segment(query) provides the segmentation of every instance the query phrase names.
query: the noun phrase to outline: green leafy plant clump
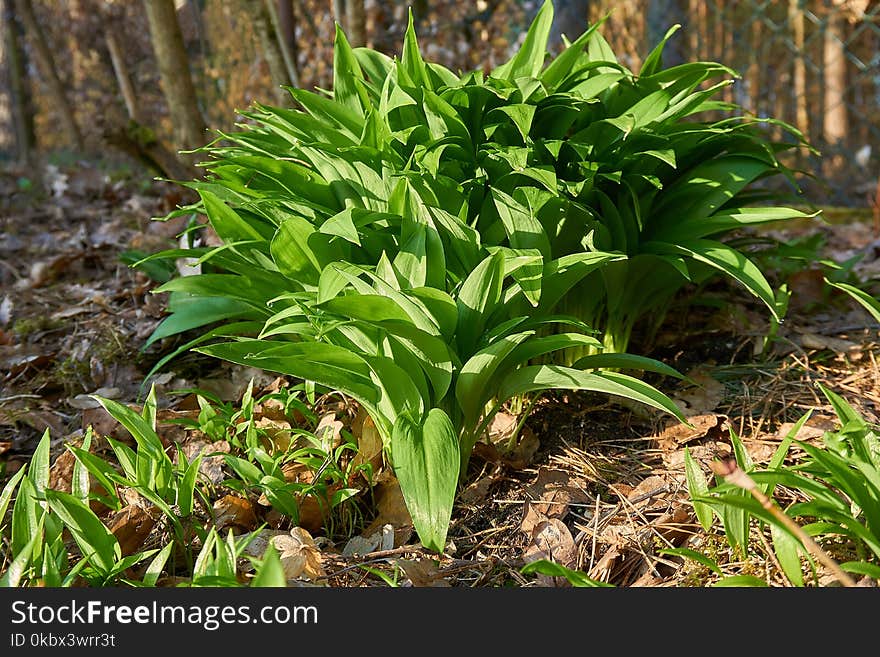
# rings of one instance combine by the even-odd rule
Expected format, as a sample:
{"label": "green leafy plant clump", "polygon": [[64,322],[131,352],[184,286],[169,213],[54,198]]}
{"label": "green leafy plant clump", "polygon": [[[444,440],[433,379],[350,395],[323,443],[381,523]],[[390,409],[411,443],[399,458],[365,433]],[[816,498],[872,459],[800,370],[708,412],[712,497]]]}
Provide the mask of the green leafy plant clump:
{"label": "green leafy plant clump", "polygon": [[[768,177],[793,175],[776,156],[802,139],[792,127],[793,144],[770,143],[757,120],[714,98],[735,73],[718,63],[696,62],[663,69],[662,50],[673,28],[636,73],[619,63],[595,24],[548,62],[547,48],[553,9],[548,1],[540,10],[517,54],[493,71],[457,74],[422,57],[411,20],[399,59],[350,45],[337,27],[332,93],[290,88],[295,109],[255,105],[238,132],[223,133],[208,148],[207,179],[187,183],[201,199],[178,213],[204,213],[223,246],[166,251],[150,259],[197,258],[203,273],[170,279],[157,290],[171,293],[169,315],[149,342],[197,328],[204,331],[158,364],[187,349],[303,379],[350,395],[368,410],[381,435],[423,545],[443,551],[457,485],[473,448],[505,401],[551,389],[589,390],[631,399],[682,418],[678,407],[657,389],[621,370],[646,370],[678,376],[665,364],[625,352],[634,326],[649,314],[659,318],[682,287],[721,274],[740,282],[778,317],[777,296],[755,263],[722,238],[740,227],[810,215],[791,208],[755,204],[776,199],[758,184]],[[695,118],[709,111],[728,115],[712,122]]]}

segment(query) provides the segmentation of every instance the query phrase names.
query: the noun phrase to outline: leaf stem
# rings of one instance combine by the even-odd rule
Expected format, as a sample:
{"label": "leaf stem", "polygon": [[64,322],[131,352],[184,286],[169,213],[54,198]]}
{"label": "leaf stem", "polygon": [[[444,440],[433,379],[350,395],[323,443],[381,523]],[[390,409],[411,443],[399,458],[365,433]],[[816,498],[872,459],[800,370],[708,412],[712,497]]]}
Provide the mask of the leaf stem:
{"label": "leaf stem", "polygon": [[765,495],[751,477],[737,465],[734,460],[712,462],[710,466],[715,474],[722,477],[728,482],[749,492],[761,505],[767,511],[797,537],[810,552],[833,573],[840,583],[847,587],[853,587],[857,586],[856,582],[843,570],[835,560],[831,557],[791,518],[778,507],[771,498]]}

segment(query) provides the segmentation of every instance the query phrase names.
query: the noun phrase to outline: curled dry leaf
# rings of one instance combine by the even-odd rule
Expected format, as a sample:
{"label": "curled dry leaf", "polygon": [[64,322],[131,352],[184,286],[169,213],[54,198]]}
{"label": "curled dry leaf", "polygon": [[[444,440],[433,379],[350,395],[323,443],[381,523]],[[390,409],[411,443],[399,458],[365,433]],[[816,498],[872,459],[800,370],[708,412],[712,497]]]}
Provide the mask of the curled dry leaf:
{"label": "curled dry leaf", "polygon": [[452,585],[448,581],[444,579],[442,573],[434,560],[425,558],[417,559],[400,559],[396,560],[396,564],[403,570],[413,587],[449,587]]}
{"label": "curled dry leaf", "polygon": [[590,501],[580,482],[572,478],[567,472],[551,468],[541,468],[535,481],[526,492],[532,499],[525,503],[520,528],[522,532],[533,538],[536,532],[549,521],[560,521],[568,514],[570,502],[585,503]]}
{"label": "curled dry leaf", "polygon": [[725,428],[728,418],[725,414],[703,413],[690,416],[686,419],[694,426],[690,427],[676,420],[670,421],[659,435],[655,436],[654,439],[658,447],[665,450],[676,449],[687,444],[707,437],[713,440],[719,440],[725,432]]}
{"label": "curled dry leaf", "polygon": [[862,345],[848,340],[822,335],[808,331],[804,331],[798,335],[797,340],[804,349],[829,350],[839,354],[847,354],[851,359],[855,356],[861,357],[861,351]]}
{"label": "curled dry leaf", "polygon": [[357,555],[366,555],[372,552],[394,549],[394,529],[390,524],[386,524],[378,531],[369,536],[353,536],[346,544],[342,551],[343,556],[351,557]]}
{"label": "curled dry leaf", "polygon": [[[373,421],[361,406],[352,424],[352,432],[358,442],[358,451],[352,461],[352,465],[356,467],[369,464],[373,478],[379,472],[383,461],[383,444],[379,433]],[[362,476],[367,477],[368,472],[363,472]]]}
{"label": "curled dry leaf", "polygon": [[326,574],[322,565],[322,555],[314,540],[308,531],[300,527],[295,527],[287,534],[273,536],[270,540],[278,552],[285,575],[288,580],[303,578],[314,581]]}
{"label": "curled dry leaf", "polygon": [[723,384],[712,377],[704,370],[697,368],[686,374],[694,383],[673,397],[688,417],[695,415],[710,413],[720,404],[724,397],[725,388]]}
{"label": "curled dry leaf", "polygon": [[275,454],[288,451],[291,447],[293,443],[292,428],[290,424],[286,419],[278,420],[265,417],[255,420],[255,425],[257,429],[261,430],[261,441],[265,450],[271,454]]}
{"label": "curled dry leaf", "polygon": [[381,530],[386,524],[392,526],[395,534],[394,547],[405,544],[411,535],[413,528],[413,523],[397,479],[390,473],[386,471],[381,474],[377,483],[372,490],[376,502],[377,516],[362,532],[362,536],[370,536]]}
{"label": "curled dry leaf", "polygon": [[314,432],[320,441],[325,450],[329,451],[339,446],[342,440],[341,431],[344,426],[342,422],[336,419],[336,412],[331,412],[322,416]]}
{"label": "curled dry leaf", "polygon": [[218,531],[228,527],[234,527],[244,530],[251,530],[258,524],[253,504],[247,499],[236,495],[228,494],[213,503],[214,520]]}
{"label": "curled dry leaf", "polygon": [[[526,563],[530,563],[542,559],[553,561],[568,568],[576,568],[578,553],[572,536],[567,526],[560,519],[552,518],[538,523],[533,529],[530,543],[523,556]],[[566,585],[558,578],[549,578],[539,577],[539,582],[545,585],[554,586]]]}
{"label": "curled dry leaf", "polygon": [[226,440],[212,442],[199,439],[191,439],[182,443],[181,448],[190,463],[200,453],[205,454],[199,466],[200,475],[206,478],[215,485],[223,481],[225,477],[223,470],[225,462],[222,455],[208,456],[206,454],[219,453],[230,453],[230,444]]}
{"label": "curled dry leaf", "polygon": [[156,522],[155,518],[146,510],[139,505],[129,504],[109,518],[106,524],[118,541],[123,556],[128,556],[138,551],[148,537]]}

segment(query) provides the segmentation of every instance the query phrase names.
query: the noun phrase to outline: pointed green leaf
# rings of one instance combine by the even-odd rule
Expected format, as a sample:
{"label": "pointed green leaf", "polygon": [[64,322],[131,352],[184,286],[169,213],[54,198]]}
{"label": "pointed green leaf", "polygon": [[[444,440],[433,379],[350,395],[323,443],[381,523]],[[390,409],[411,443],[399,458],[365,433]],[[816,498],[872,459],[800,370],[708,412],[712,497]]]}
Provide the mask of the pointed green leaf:
{"label": "pointed green leaf", "polygon": [[460,460],[457,435],[450,419],[441,409],[430,409],[422,424],[407,414],[399,415],[393,429],[391,447],[393,467],[421,542],[427,549],[440,553],[444,551],[460,469]]}

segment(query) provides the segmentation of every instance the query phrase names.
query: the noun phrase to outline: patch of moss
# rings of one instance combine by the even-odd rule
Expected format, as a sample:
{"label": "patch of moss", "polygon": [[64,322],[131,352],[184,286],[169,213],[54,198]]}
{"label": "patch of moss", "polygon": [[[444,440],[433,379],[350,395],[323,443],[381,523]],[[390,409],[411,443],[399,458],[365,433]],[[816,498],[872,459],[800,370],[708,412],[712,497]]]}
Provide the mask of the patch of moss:
{"label": "patch of moss", "polygon": [[30,317],[22,318],[15,321],[12,327],[13,332],[20,341],[37,333],[47,331],[59,329],[64,326],[64,322],[59,319],[55,319],[45,316]]}

